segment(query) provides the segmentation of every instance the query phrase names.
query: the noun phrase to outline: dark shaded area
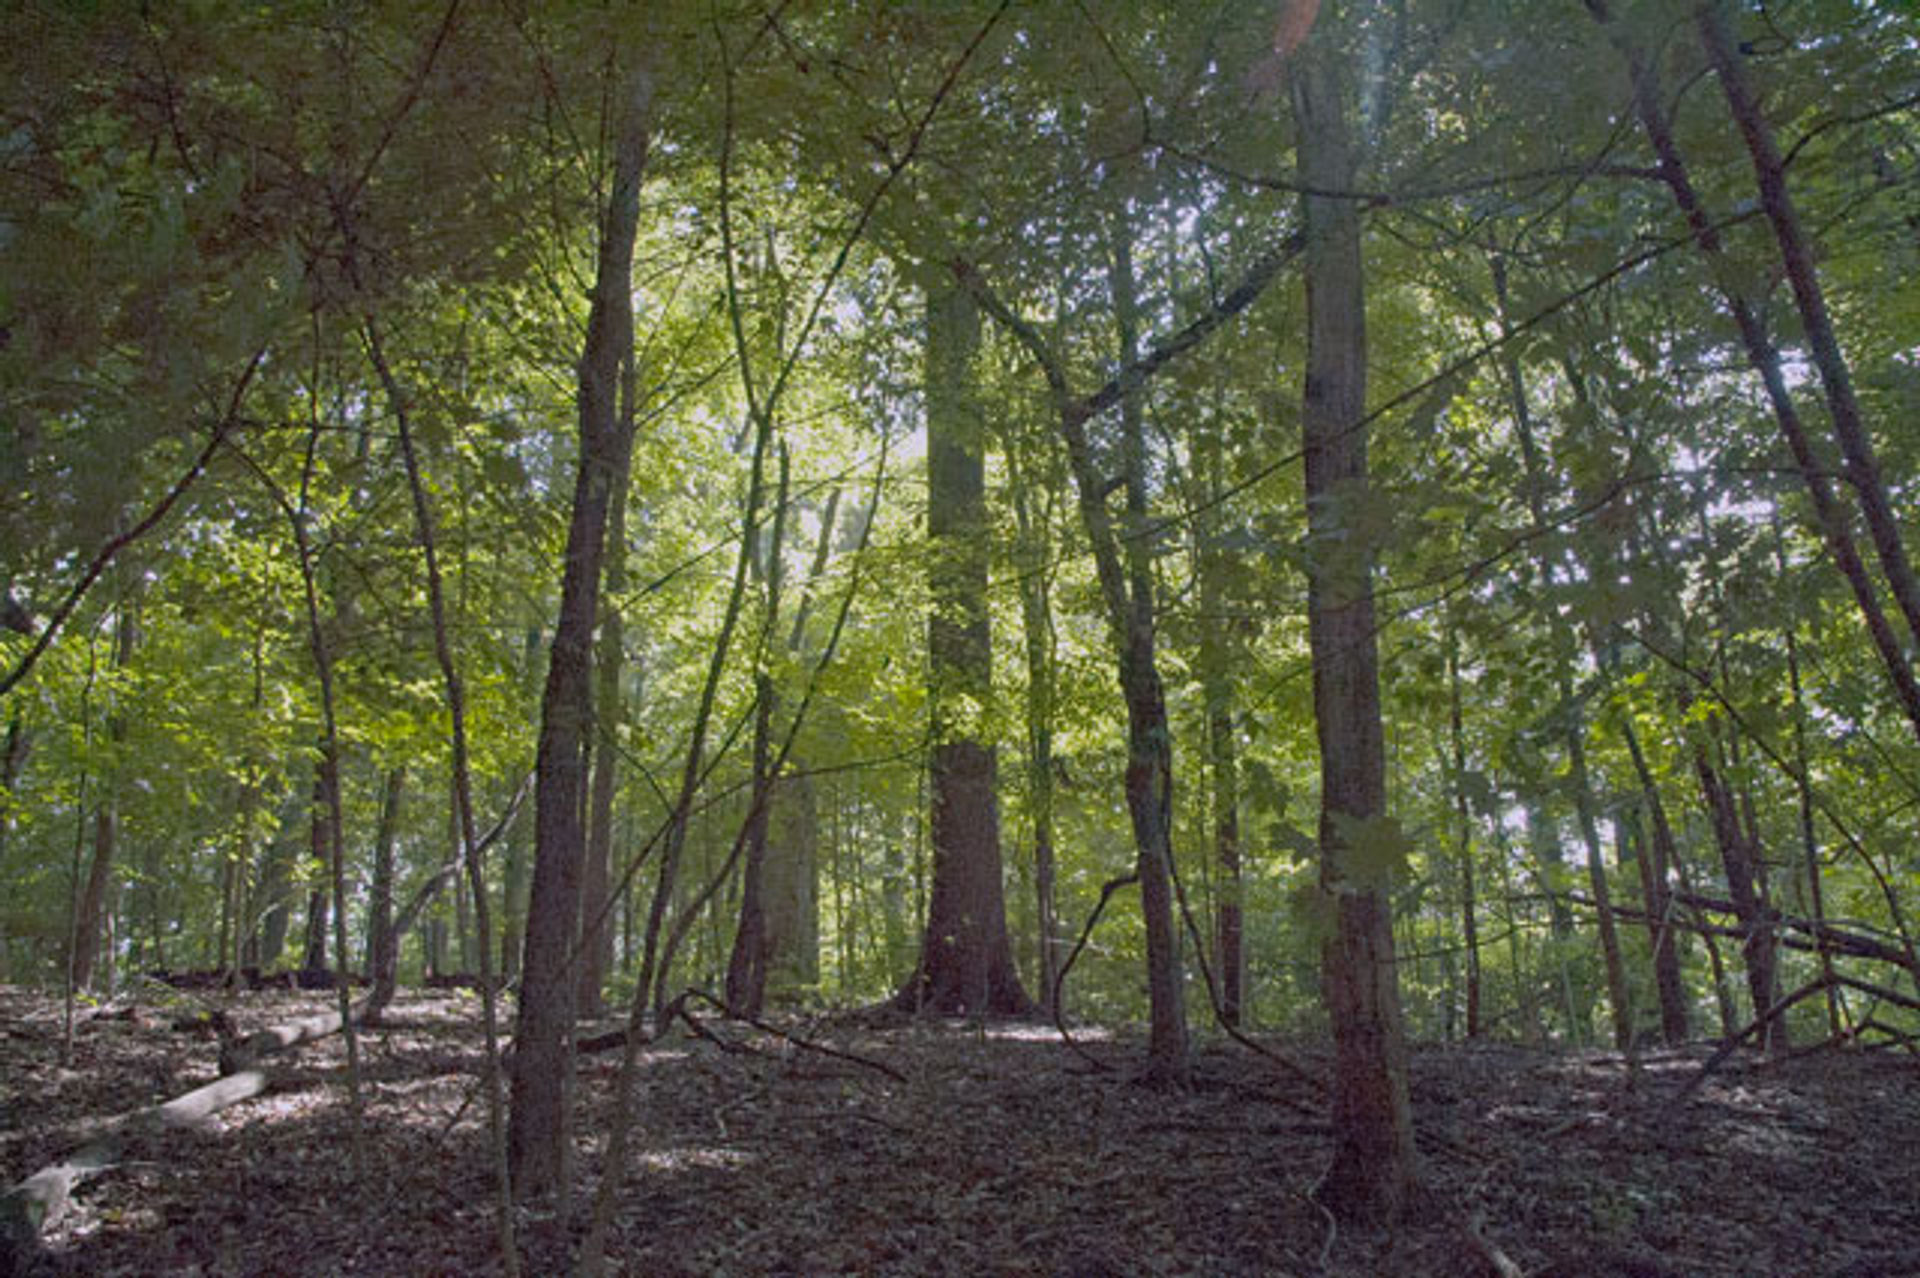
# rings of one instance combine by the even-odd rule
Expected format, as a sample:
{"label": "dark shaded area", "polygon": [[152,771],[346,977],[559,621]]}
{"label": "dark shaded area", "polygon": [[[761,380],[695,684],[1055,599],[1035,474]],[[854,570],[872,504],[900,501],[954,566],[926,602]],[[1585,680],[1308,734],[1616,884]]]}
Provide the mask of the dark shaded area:
{"label": "dark shaded area", "polygon": [[[1910,1274],[1920,1243],[1920,1068],[1893,1053],[1814,1054],[1770,1066],[1743,1054],[1709,1077],[1690,1103],[1668,1108],[1710,1053],[1707,1045],[1648,1055],[1633,1086],[1621,1057],[1489,1046],[1415,1049],[1412,1101],[1434,1194],[1427,1214],[1399,1231],[1330,1230],[1309,1195],[1332,1150],[1317,1099],[1240,1047],[1200,1045],[1191,1089],[1168,1094],[1124,1081],[1145,1055],[1142,1039],[1081,1035],[1113,1072],[1098,1072],[1038,1027],[982,1036],[969,1027],[925,1025],[883,1032],[814,1023],[808,1036],[888,1063],[907,1083],[710,1018],[702,1022],[732,1047],[678,1038],[644,1051],[636,1099],[640,1123],[610,1253],[630,1273],[1136,1274],[1175,1273],[1477,1274],[1490,1271],[1470,1227],[1530,1274]],[[48,1236],[53,1273],[494,1273],[482,1110],[472,1088],[481,1061],[476,998],[404,995],[392,1026],[366,1037],[370,1166],[352,1178],[337,1038],[305,1047],[278,1089],[82,1185],[76,1215]],[[59,1003],[0,988],[0,1166],[9,1182],[67,1151],[85,1121],[164,1098],[213,1077],[212,1048],[166,1027],[181,1009],[148,1004],[138,1014],[82,1020],[70,1068],[59,1065]],[[528,1272],[564,1272],[571,1232],[539,1216],[522,1223]],[[615,1060],[583,1059],[579,1131],[604,1130]],[[323,1002],[278,994],[234,1001],[229,1012],[247,1028],[324,1010]],[[585,1187],[601,1177],[596,1135],[581,1154]],[[1319,1071],[1326,1052],[1290,1044],[1289,1053]]]}

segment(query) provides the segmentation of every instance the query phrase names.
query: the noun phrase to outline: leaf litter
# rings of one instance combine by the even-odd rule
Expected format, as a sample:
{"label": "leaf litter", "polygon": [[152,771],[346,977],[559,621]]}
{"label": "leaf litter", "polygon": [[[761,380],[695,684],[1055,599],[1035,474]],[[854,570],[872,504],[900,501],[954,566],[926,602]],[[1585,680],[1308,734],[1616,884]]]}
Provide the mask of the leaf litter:
{"label": "leaf litter", "polygon": [[[803,1037],[889,1066],[907,1081],[718,1018],[701,1018],[712,1039],[676,1035],[641,1051],[633,1153],[622,1173],[609,1256],[624,1274],[1383,1275],[1624,1275],[1824,1274],[1839,1278],[1920,1273],[1920,1064],[1895,1053],[1820,1052],[1773,1063],[1738,1055],[1683,1101],[1711,1046],[1649,1054],[1632,1070],[1618,1054],[1484,1045],[1417,1047],[1410,1079],[1429,1195],[1397,1229],[1336,1226],[1311,1196],[1331,1149],[1320,1100],[1270,1061],[1226,1041],[1196,1046],[1192,1087],[1157,1091],[1128,1080],[1145,1049],[1138,1036],[1076,1032],[1108,1071],[1065,1047],[1051,1028],[930,1023],[881,1028],[851,1016],[806,1022]],[[274,1089],[83,1184],[73,1212],[45,1235],[49,1274],[481,1274],[498,1271],[475,996],[439,993],[402,997],[385,1027],[362,1031],[369,1161],[355,1176],[339,1038],[308,1045],[278,1071]],[[213,1079],[218,1045],[175,1028],[171,1011],[139,1005],[79,1017],[71,1062],[62,1064],[59,1002],[0,986],[0,1172],[11,1183],[76,1148],[99,1122]],[[618,1053],[579,1058],[575,1220],[524,1207],[517,1220],[526,1273],[563,1273],[599,1179]],[[234,1000],[230,1013],[244,1030],[321,1010],[328,996],[271,993]],[[1270,1043],[1318,1076],[1328,1058],[1312,1045]]]}

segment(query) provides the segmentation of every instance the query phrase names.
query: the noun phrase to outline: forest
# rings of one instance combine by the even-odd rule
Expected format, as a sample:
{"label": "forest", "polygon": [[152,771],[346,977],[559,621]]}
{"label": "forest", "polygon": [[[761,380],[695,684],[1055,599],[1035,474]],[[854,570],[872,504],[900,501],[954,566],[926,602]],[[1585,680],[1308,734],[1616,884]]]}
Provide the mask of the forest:
{"label": "forest", "polygon": [[188,4],[30,0],[9,9],[0,112],[0,1273],[1908,1274],[1920,1261],[1920,574],[1920,16],[1897,0],[217,0]]}

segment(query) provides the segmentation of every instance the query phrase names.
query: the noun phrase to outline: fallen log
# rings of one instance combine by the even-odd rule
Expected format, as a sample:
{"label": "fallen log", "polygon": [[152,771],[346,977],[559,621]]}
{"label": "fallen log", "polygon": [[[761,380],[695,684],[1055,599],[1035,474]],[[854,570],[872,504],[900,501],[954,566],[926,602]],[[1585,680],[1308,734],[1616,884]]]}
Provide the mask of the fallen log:
{"label": "fallen log", "polygon": [[[257,1031],[242,1038],[228,1038],[222,1044],[218,1065],[223,1076],[251,1069],[263,1059],[342,1031],[343,1022],[340,1012],[336,1009]],[[369,1009],[369,1000],[363,1000],[351,1013],[357,1026],[365,1020]]]}
{"label": "fallen log", "polygon": [[175,1131],[196,1128],[218,1111],[263,1093],[268,1087],[267,1075],[257,1070],[244,1070],[221,1078],[160,1105],[137,1111],[114,1122],[106,1133],[68,1157],[29,1175],[0,1198],[0,1276],[29,1273],[41,1253],[41,1235],[67,1213],[75,1187],[84,1179],[113,1168],[143,1139]]}

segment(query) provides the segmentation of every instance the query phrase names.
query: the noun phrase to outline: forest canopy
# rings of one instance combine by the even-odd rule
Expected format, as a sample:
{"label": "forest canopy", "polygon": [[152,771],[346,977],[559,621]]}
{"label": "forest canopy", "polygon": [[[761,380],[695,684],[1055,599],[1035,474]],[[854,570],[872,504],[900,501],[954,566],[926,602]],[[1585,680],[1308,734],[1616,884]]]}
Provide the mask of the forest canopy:
{"label": "forest canopy", "polygon": [[1913,1043],[1920,960],[1909,912],[1920,873],[1920,582],[1920,49],[1911,6],[1855,0],[1105,2],[446,4],[24,5],[9,18],[0,148],[0,981],[102,999],[141,973],[306,974],[352,1023],[427,977],[477,985],[514,1056],[487,1088],[515,1193],[567,1189],[572,1031],[613,1014],[662,1029],[696,989],[737,1014],[818,1007],[1143,1026],[1142,1073],[1183,1084],[1194,1034],[1263,1032],[1330,1042],[1328,1206],[1344,1219],[1392,1216],[1417,1189],[1406,1044],[1471,1040],[1632,1050],[1717,1035],[1775,1054],[1812,1041]]}

